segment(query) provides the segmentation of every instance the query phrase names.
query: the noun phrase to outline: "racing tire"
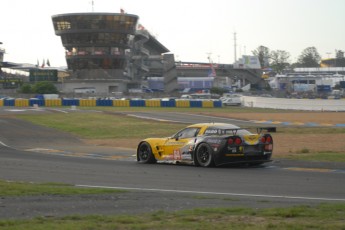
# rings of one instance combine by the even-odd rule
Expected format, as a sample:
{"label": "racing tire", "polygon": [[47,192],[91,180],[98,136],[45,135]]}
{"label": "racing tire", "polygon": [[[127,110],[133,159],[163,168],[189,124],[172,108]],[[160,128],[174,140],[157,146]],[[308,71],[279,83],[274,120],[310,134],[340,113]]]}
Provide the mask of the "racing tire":
{"label": "racing tire", "polygon": [[197,148],[195,153],[194,162],[196,166],[206,167],[210,167],[214,166],[213,155],[213,151],[211,147],[207,144],[205,143],[201,143]]}
{"label": "racing tire", "polygon": [[151,163],[156,163],[156,160],[152,152],[151,146],[146,142],[142,142],[139,146],[137,152],[137,160],[142,163],[153,164]]}

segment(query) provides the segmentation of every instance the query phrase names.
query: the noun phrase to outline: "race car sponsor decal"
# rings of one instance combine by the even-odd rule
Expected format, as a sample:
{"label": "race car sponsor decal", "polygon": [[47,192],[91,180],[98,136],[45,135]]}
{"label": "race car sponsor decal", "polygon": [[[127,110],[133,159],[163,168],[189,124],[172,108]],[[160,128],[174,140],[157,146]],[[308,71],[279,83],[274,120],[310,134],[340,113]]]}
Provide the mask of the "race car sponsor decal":
{"label": "race car sponsor decal", "polygon": [[181,149],[175,149],[173,152],[173,154],[164,156],[162,157],[166,160],[173,160],[177,161],[186,160],[191,160],[192,158],[190,153],[188,152],[182,152]]}
{"label": "race car sponsor decal", "polygon": [[179,149],[175,149],[173,153],[173,159],[176,160],[181,160],[182,158],[181,153]]}
{"label": "race car sponsor decal", "polygon": [[222,139],[207,139],[207,143],[214,144],[220,144],[222,141]]}
{"label": "race car sponsor decal", "polygon": [[167,146],[174,145],[184,145],[187,143],[183,142],[179,142],[173,141],[171,142],[167,142],[166,144]]}
{"label": "race car sponsor decal", "polygon": [[227,148],[230,153],[236,153],[237,152],[237,148],[235,147],[229,147]]}
{"label": "race car sponsor decal", "polygon": [[209,129],[205,131],[205,134],[217,134],[220,132],[216,129]]}

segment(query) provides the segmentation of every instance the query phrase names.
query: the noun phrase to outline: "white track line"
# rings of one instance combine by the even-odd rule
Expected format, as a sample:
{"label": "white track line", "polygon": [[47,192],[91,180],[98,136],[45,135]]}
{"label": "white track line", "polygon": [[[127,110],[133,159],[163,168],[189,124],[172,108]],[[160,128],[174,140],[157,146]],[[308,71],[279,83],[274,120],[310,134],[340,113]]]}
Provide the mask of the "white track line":
{"label": "white track line", "polygon": [[121,187],[103,186],[83,185],[74,185],[78,187],[97,188],[103,188],[116,189],[131,190],[146,191],[163,192],[184,193],[200,194],[219,195],[238,196],[251,197],[272,198],[288,199],[309,200],[330,201],[338,201],[345,202],[345,198],[332,198],[312,197],[305,197],[293,196],[273,195],[253,194],[230,193],[212,192],[191,191],[181,190],[158,189],[137,188]]}
{"label": "white track line", "polygon": [[0,145],[7,147],[11,148],[9,147],[11,146],[9,146],[4,143],[0,141]]}

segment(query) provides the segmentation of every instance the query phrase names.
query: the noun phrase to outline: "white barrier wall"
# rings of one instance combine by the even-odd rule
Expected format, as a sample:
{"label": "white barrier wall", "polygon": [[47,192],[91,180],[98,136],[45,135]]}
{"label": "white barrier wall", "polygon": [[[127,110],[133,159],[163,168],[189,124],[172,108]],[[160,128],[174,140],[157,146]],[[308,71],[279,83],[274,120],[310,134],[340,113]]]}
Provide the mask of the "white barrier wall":
{"label": "white barrier wall", "polygon": [[268,108],[277,109],[305,110],[314,111],[345,111],[345,99],[294,99],[276,98],[256,97],[242,96],[242,105],[246,107]]}

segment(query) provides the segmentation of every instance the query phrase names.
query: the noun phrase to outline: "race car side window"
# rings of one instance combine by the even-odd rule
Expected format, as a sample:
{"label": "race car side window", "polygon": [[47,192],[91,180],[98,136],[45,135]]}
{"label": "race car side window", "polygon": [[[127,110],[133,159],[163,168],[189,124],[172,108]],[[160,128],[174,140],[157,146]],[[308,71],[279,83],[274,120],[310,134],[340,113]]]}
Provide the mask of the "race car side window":
{"label": "race car side window", "polygon": [[184,129],[177,133],[174,137],[179,139],[184,138],[189,138],[196,137],[200,130],[200,128],[196,128],[192,127],[194,128],[188,128]]}

